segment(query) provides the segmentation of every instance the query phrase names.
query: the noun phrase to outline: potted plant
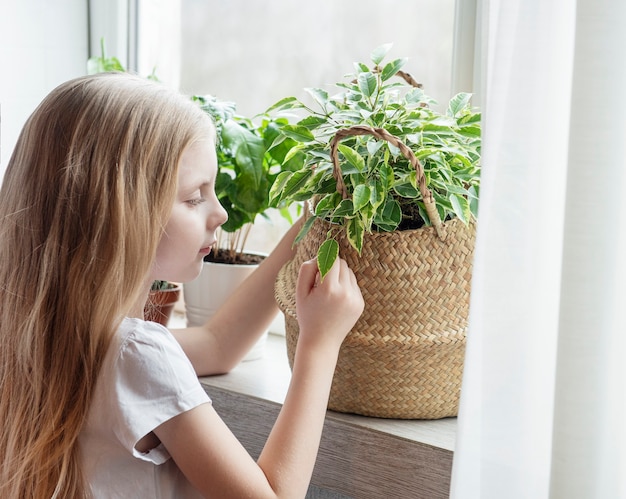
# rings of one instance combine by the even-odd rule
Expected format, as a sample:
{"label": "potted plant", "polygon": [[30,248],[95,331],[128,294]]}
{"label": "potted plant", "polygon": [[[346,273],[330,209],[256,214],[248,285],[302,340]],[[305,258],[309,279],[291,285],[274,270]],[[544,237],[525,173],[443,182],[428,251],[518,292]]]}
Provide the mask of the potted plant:
{"label": "potted plant", "polygon": [[176,303],[180,299],[181,285],[162,280],[157,280],[152,283],[147,302],[144,307],[144,316],[145,320],[156,322],[161,324],[167,326],[170,319]]}
{"label": "potted plant", "polygon": [[272,209],[278,210],[282,216],[292,222],[288,204],[269,197],[270,190],[278,174],[287,170],[297,169],[303,163],[301,158],[293,157],[286,161],[285,156],[295,142],[290,140],[278,147],[270,148],[279,134],[279,126],[288,122],[285,118],[273,119],[268,116],[257,116],[258,125],[250,119],[236,114],[236,103],[219,100],[213,96],[201,96],[195,95],[190,98],[196,102],[213,118],[217,132],[217,152],[218,172],[215,189],[218,198],[228,214],[228,219],[221,228],[216,249],[206,260],[238,264],[259,263],[259,256],[247,252],[246,245],[249,234],[257,216],[268,218],[268,212]]}
{"label": "potted plant", "polygon": [[296,122],[280,125],[281,137],[297,142],[286,157],[306,156],[300,170],[282,172],[272,187],[271,198],[283,202],[310,200],[311,212],[297,239],[296,257],[281,270],[276,287],[276,297],[286,317],[288,352],[291,363],[297,340],[294,293],[297,270],[302,261],[316,257],[323,278],[339,254],[346,259],[358,278],[366,304],[365,312],[344,342],[334,379],[329,408],[379,417],[435,418],[455,415],[458,404],[469,300],[469,288],[480,179],[480,113],[470,106],[470,93],[455,94],[444,112],[437,112],[435,104],[409,74],[401,71],[407,59],[384,62],[391,44],[373,50],[370,64],[356,63],[353,74],[337,85],[339,93],[331,96],[325,89],[307,89],[315,104],[310,106],[293,97],[284,98],[268,110],[274,114],[294,110],[306,114]]}

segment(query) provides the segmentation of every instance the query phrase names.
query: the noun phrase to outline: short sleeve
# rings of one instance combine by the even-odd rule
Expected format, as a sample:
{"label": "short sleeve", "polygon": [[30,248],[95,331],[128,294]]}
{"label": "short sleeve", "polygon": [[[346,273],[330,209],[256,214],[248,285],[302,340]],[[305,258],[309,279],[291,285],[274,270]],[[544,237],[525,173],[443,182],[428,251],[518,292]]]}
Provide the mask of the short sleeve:
{"label": "short sleeve", "polygon": [[130,320],[132,329],[122,341],[113,371],[115,376],[113,387],[116,404],[113,421],[114,432],[124,447],[136,457],[159,464],[168,460],[170,456],[162,445],[145,454],[136,450],[135,446],[140,439],[171,418],[211,400],[202,387],[189,360],[172,334],[165,328],[155,323],[136,320]]}

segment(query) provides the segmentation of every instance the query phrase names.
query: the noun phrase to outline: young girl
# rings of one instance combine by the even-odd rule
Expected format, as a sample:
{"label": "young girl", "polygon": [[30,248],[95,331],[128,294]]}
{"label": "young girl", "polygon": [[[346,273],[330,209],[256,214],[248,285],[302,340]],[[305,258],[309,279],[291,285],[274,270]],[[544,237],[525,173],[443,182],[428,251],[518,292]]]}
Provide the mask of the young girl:
{"label": "young girl", "polygon": [[291,257],[297,223],[253,275],[205,326],[172,332],[143,318],[143,308],[152,280],[186,281],[194,278],[215,241],[215,231],[227,218],[214,194],[216,162],[213,125],[194,103],[161,85],[126,74],[104,74],[75,79],[59,86],[44,100],[26,123],[9,163],[0,194],[0,498],[77,498],[304,497],[314,466],[339,347],[363,310],[363,301],[352,271],[340,260],[321,282],[314,261],[302,265],[296,292],[300,334],[290,387],[278,418],[258,461],[254,462],[216,413],[196,376],[223,373],[234,367],[265,329],[277,310],[273,297],[273,284],[279,268]]}

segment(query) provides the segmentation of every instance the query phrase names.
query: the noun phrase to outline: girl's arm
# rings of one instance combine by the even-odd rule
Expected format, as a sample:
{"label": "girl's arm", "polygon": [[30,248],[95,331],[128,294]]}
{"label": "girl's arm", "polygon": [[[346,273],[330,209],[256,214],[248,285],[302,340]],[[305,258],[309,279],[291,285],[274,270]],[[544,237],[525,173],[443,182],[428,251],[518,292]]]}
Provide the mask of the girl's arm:
{"label": "girl's arm", "polygon": [[293,242],[302,225],[301,218],[288,231],[273,251],[239,287],[219,309],[213,317],[201,327],[191,327],[172,331],[176,338],[191,361],[198,375],[209,375],[227,372],[234,367],[253,346],[262,333],[266,331],[278,311],[273,292],[275,280],[280,269],[294,255]]}
{"label": "girl's arm", "polygon": [[257,498],[304,498],[310,481],[320,441],[332,379],[341,343],[362,312],[363,300],[354,276],[343,260],[338,260],[322,282],[319,282],[316,262],[312,261],[304,264],[301,269],[296,292],[297,312],[300,330],[290,385],[284,404],[257,463],[249,455],[221,420],[210,404],[205,404],[175,417],[160,426],[154,431],[181,470],[195,487],[207,497],[228,498],[252,497]]}

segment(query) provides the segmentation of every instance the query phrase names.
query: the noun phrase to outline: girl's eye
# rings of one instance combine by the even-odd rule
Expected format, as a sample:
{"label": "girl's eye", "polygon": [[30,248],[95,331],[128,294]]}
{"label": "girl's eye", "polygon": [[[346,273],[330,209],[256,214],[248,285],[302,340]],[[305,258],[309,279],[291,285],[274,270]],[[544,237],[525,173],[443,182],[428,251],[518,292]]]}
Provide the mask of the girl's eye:
{"label": "girl's eye", "polygon": [[196,206],[206,201],[205,200],[205,199],[201,197],[200,198],[196,198],[190,199],[186,201],[187,203],[188,204],[192,206]]}

